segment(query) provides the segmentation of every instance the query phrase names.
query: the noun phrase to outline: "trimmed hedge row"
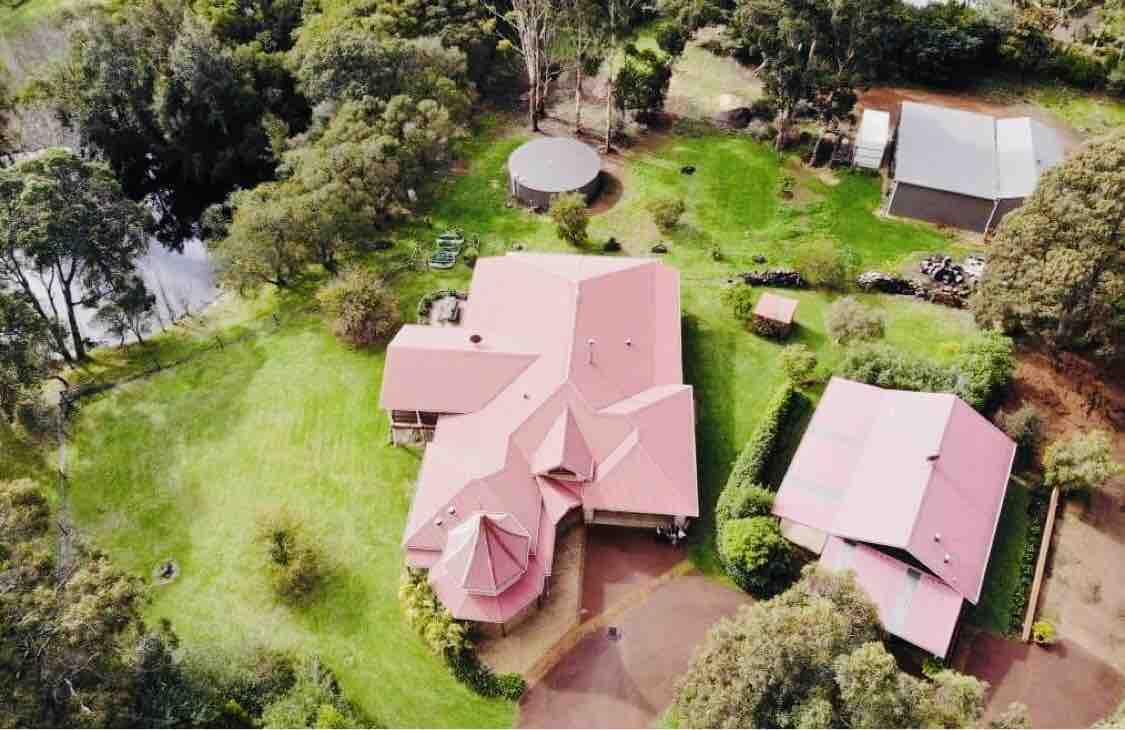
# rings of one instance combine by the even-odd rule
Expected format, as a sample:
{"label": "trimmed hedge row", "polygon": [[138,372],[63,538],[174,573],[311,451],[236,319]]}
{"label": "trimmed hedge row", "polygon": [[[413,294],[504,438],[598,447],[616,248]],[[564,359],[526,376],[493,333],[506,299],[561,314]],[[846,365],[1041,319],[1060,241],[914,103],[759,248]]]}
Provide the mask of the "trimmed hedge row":
{"label": "trimmed hedge row", "polygon": [[767,405],[761,422],[744,447],[733,467],[724,489],[730,489],[734,485],[746,485],[758,483],[775,448],[783,424],[796,400],[797,390],[791,382],[786,381]]}
{"label": "trimmed hedge row", "polygon": [[1020,564],[1020,580],[1015,590],[1011,606],[1008,629],[1008,634],[1014,636],[1021,634],[1029,596],[1035,572],[1049,505],[1049,495],[1041,490],[1029,490],[1028,525],[1024,549]]}

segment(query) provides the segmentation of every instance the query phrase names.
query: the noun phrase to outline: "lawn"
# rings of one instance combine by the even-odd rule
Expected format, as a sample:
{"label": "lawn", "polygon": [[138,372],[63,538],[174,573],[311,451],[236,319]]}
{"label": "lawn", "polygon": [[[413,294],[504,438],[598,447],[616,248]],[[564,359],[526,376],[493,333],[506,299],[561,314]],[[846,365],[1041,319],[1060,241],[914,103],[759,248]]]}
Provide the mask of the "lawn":
{"label": "lawn", "polygon": [[1006,634],[1013,628],[1010,624],[1013,597],[1020,584],[1021,562],[1027,537],[1029,496],[1026,486],[1014,478],[1009,484],[997,529],[980,602],[975,606],[969,606],[965,616],[967,621],[1000,634]]}
{"label": "lawn", "polygon": [[[123,566],[148,576],[159,562],[174,557],[183,573],[173,584],[155,588],[150,618],[170,618],[187,645],[235,652],[256,645],[319,653],[338,674],[346,692],[379,721],[392,726],[503,726],[512,723],[512,704],[481,699],[456,682],[405,625],[395,596],[402,556],[399,545],[421,453],[387,445],[387,421],[377,402],[384,353],[351,351],[333,340],[303,291],[246,302],[231,298],[208,313],[191,334],[164,335],[145,349],[102,353],[85,378],[110,379],[158,359],[163,365],[195,352],[190,362],[99,396],[85,403],[73,428],[70,482],[71,507],[79,525]],[[609,236],[617,236],[629,253],[645,254],[658,239],[669,242],[667,261],[682,271],[686,379],[696,387],[699,419],[697,435],[705,520],[695,531],[693,555],[701,568],[714,570],[709,512],[735,455],[756,424],[762,407],[783,379],[775,360],[781,346],[750,334],[723,309],[718,297],[725,278],[765,254],[771,266],[787,263],[802,242],[831,236],[850,248],[861,265],[894,268],[919,252],[948,248],[948,238],[924,226],[877,219],[878,180],[846,174],[834,183],[801,173],[799,203],[781,203],[776,192],[783,164],[769,148],[742,137],[709,133],[657,138],[626,152],[615,163],[614,204],[592,220],[590,254]],[[400,229],[398,237],[425,240],[446,226],[459,225],[485,240],[485,255],[500,253],[518,241],[531,250],[564,250],[547,218],[505,206],[505,157],[525,137],[494,121],[465,150],[465,164],[440,184],[428,216]],[[304,609],[285,608],[271,598],[254,533],[259,514],[283,505],[325,544],[333,560],[333,574],[320,599]],[[942,359],[976,331],[969,314],[905,298],[863,295],[887,317],[887,342]],[[825,335],[824,316],[833,295],[802,290],[793,341],[807,343],[828,366],[842,353]],[[471,272],[461,265],[447,274],[407,273],[393,280],[404,314],[410,317],[419,296],[438,287],[466,287]],[[643,204],[657,194],[681,195],[690,209],[681,228],[666,238],[653,228]],[[217,333],[227,344],[204,351]],[[698,167],[691,177],[679,172],[686,163]],[[712,260],[710,248],[718,245],[723,260]]]}

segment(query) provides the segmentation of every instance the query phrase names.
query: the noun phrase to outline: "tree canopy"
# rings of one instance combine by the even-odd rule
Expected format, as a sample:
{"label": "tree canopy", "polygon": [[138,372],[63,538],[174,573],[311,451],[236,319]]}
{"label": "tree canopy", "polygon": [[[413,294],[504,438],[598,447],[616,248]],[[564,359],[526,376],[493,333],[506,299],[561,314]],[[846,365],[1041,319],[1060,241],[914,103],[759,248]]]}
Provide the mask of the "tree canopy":
{"label": "tree canopy", "polygon": [[682,726],[699,727],[966,727],[980,724],[986,685],[971,677],[945,670],[928,679],[919,679],[903,673],[880,641],[882,633],[874,606],[849,574],[834,574],[809,566],[798,584],[771,600],[741,608],[736,616],[721,620],[710,631],[679,684],[673,709]]}
{"label": "tree canopy", "polygon": [[1125,357],[1125,128],[1087,144],[1058,165],[1043,174],[1036,190],[1023,205],[1002,220],[992,243],[988,264],[972,306],[978,322],[1037,339],[1057,349],[1089,352],[1112,362]]}

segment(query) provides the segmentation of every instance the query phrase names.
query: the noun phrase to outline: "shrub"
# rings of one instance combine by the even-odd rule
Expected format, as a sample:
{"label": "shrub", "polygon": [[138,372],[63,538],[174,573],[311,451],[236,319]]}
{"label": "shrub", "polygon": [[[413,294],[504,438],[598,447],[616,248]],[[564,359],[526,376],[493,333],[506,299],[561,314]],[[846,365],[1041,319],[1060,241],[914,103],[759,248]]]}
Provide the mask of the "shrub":
{"label": "shrub", "polygon": [[456,652],[446,653],[446,660],[454,677],[471,688],[478,694],[485,697],[501,697],[514,701],[519,699],[526,690],[526,681],[517,673],[496,674],[489,666],[481,661],[476,653],[469,648]]}
{"label": "shrub", "polygon": [[849,296],[836,300],[830,307],[826,317],[826,327],[833,340],[839,344],[846,344],[854,341],[879,339],[884,336],[884,320],[882,315],[873,308],[863,304],[853,297]]}
{"label": "shrub", "polygon": [[778,106],[776,100],[771,97],[761,97],[752,101],[749,107],[751,115],[754,119],[769,122],[773,121],[777,116]]}
{"label": "shrub", "polygon": [[674,231],[686,209],[686,205],[682,199],[668,196],[669,197],[659,197],[649,201],[646,206],[659,230],[666,235]]}
{"label": "shrub", "polygon": [[317,294],[317,300],[330,318],[332,331],[340,339],[358,347],[370,346],[390,338],[397,330],[401,324],[398,301],[375,272],[369,269],[357,267],[345,272],[338,278],[321,289]]}
{"label": "shrub", "polygon": [[340,728],[367,727],[371,724],[341,695],[337,681],[333,673],[323,666],[318,659],[312,658],[301,668],[292,687],[282,695],[268,704],[262,712],[261,726],[275,728]]}
{"label": "shrub", "polygon": [[690,35],[689,30],[678,24],[670,22],[665,22],[658,25],[656,32],[656,41],[659,48],[666,54],[673,57],[681,56],[686,46]]}
{"label": "shrub", "polygon": [[1031,632],[1033,641],[1039,644],[1048,645],[1054,643],[1056,636],[1056,631],[1052,622],[1046,619],[1042,619],[1033,623]]}
{"label": "shrub", "polygon": [[423,639],[432,653],[437,656],[449,656],[471,649],[466,624],[456,620],[440,602],[427,581],[425,573],[408,568],[402,574],[399,592],[399,599],[408,623]]}
{"label": "shrub", "polygon": [[812,381],[817,365],[817,358],[814,352],[804,344],[794,344],[784,348],[779,357],[779,363],[782,370],[792,383],[802,385]]}
{"label": "shrub", "polygon": [[770,516],[774,500],[774,494],[756,483],[731,484],[721,492],[715,510],[717,527],[721,527],[724,523],[732,519],[740,519],[758,516]]}
{"label": "shrub", "polygon": [[787,381],[781,387],[766,406],[757,429],[745,445],[733,467],[724,490],[741,485],[759,483],[765,468],[774,449],[783,423],[795,403],[797,394],[792,384]]}
{"label": "shrub", "polygon": [[320,549],[306,538],[300,524],[287,511],[277,511],[263,516],[259,522],[257,539],[266,548],[272,585],[277,596],[287,602],[298,603],[308,598],[321,584],[325,576],[324,558]]}
{"label": "shrub", "polygon": [[651,114],[663,108],[672,75],[672,58],[662,53],[649,49],[639,49],[632,42],[624,46],[624,53],[613,81],[613,85],[616,92],[614,98],[619,111],[635,110],[643,114]]}
{"label": "shrub", "polygon": [[620,243],[616,238],[611,236],[604,244],[603,249],[606,253],[618,252],[622,250],[622,247]]}
{"label": "shrub", "polygon": [[978,410],[983,410],[993,403],[1001,392],[1010,383],[1015,366],[1012,340],[994,331],[987,331],[967,344],[951,366],[956,380],[955,392],[968,403]]}
{"label": "shrub", "polygon": [[726,521],[719,531],[718,545],[720,558],[729,575],[739,586],[757,596],[767,596],[783,589],[792,575],[792,550],[787,540],[781,535],[777,520],[768,516],[756,516]]}
{"label": "shrub", "polygon": [[1094,430],[1086,433],[1075,434],[1056,441],[1048,447],[1044,456],[1044,484],[1049,488],[1057,487],[1064,493],[1085,492],[1097,488],[1121,471],[1122,467],[1112,459],[1112,445],[1108,435],[1104,431]]}
{"label": "shrub", "polygon": [[1016,442],[1017,450],[1021,463],[1027,465],[1031,463],[1040,443],[1042,420],[1039,411],[1034,405],[1026,404],[1015,411],[1001,415],[1001,425],[1006,434]]}
{"label": "shrub", "polygon": [[953,392],[955,383],[952,373],[948,369],[914,356],[899,351],[887,345],[877,344],[861,344],[849,348],[837,368],[836,373],[845,378],[883,387],[926,392]]}
{"label": "shrub", "polygon": [[722,302],[729,307],[736,318],[747,323],[753,318],[753,313],[757,298],[752,287],[742,284],[735,284],[722,289],[720,296]]}
{"label": "shrub", "polygon": [[851,277],[851,257],[845,249],[831,241],[824,240],[803,245],[797,250],[794,259],[794,265],[813,285],[832,290],[840,291],[846,288]]}
{"label": "shrub", "polygon": [[549,213],[556,226],[556,232],[562,240],[574,246],[579,247],[585,245],[588,239],[587,233],[589,218],[585,199],[580,193],[568,193],[554,197],[551,203]]}

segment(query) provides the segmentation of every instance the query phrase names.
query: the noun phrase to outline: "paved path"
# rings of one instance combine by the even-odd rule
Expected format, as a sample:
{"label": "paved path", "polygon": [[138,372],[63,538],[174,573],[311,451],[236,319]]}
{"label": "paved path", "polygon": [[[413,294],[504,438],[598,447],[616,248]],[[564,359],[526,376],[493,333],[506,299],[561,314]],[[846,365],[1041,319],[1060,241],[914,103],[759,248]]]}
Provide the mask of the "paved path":
{"label": "paved path", "polygon": [[[637,592],[621,601],[626,606],[618,612],[612,606],[601,620],[591,622],[593,629],[554,664],[538,682],[534,682],[520,704],[519,727],[570,727],[581,728],[628,727],[651,728],[673,699],[676,680],[686,669],[695,648],[713,623],[749,601],[747,594],[697,574],[680,575],[675,571],[649,586],[638,586]],[[609,639],[606,623],[618,628],[621,638]],[[588,561],[587,572],[594,566]]]}
{"label": "paved path", "polygon": [[958,657],[957,667],[991,683],[985,719],[989,720],[1001,713],[1013,701],[1022,702],[1029,707],[1031,721],[1034,727],[1088,727],[1111,712],[1125,692],[1125,678],[1112,667],[1072,642],[1063,639],[1048,649],[981,632],[974,637],[967,636]]}

